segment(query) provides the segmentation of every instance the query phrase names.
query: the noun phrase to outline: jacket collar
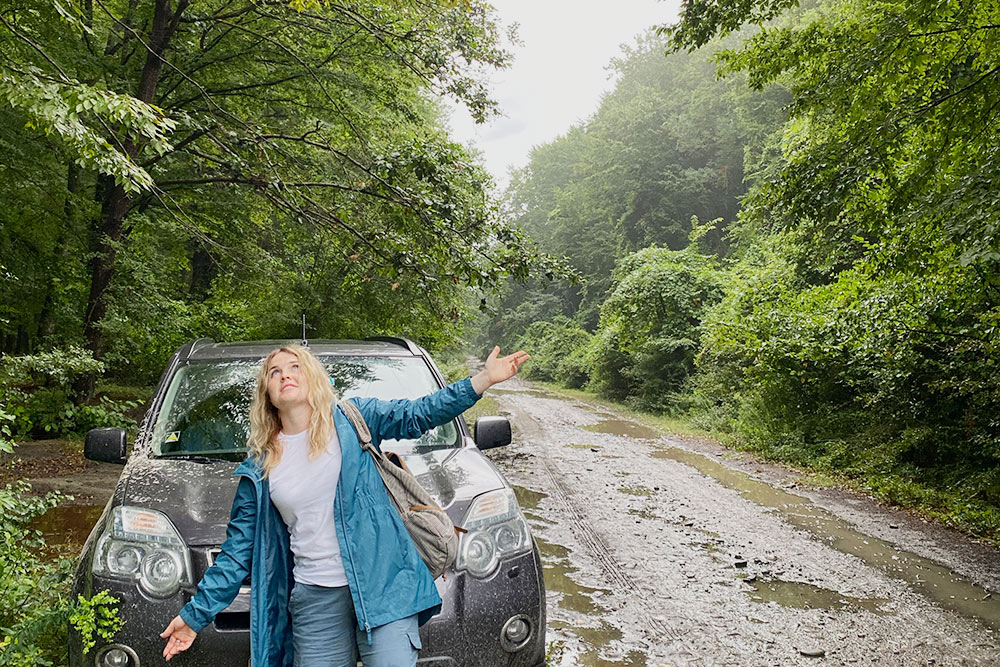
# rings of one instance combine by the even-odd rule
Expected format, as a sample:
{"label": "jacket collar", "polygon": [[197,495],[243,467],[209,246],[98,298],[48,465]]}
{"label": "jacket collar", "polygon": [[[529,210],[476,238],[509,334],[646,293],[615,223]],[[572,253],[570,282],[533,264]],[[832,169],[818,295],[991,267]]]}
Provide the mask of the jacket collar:
{"label": "jacket collar", "polygon": [[245,476],[250,478],[255,484],[259,484],[262,480],[263,471],[258,460],[254,457],[247,457],[238,467],[234,472],[232,476]]}

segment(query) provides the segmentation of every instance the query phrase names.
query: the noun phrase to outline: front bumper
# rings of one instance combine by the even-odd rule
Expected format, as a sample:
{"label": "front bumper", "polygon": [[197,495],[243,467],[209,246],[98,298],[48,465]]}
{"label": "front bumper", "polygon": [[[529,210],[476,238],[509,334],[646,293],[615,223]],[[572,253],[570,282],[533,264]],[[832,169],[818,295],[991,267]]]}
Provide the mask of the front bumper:
{"label": "front bumper", "polygon": [[[516,667],[541,667],[545,660],[545,604],[541,562],[536,550],[502,562],[496,572],[488,578],[478,579],[463,572],[450,571],[436,582],[443,601],[442,610],[420,629],[423,647],[417,663],[422,667],[491,667],[497,665]],[[194,592],[182,591],[164,600],[150,599],[133,584],[89,576],[88,562],[87,586],[73,592],[88,595],[105,588],[119,599],[119,613],[126,623],[113,642],[134,650],[140,666],[163,664],[162,653],[165,641],[159,636]],[[182,667],[246,667],[250,659],[249,636],[249,593],[244,592],[208,626],[200,632],[192,648],[173,659]],[[530,626],[529,636],[517,650],[504,650],[500,638],[505,624],[512,616],[523,616]],[[79,636],[70,631],[69,667],[104,667],[95,662],[106,644],[100,643],[84,657]]]}

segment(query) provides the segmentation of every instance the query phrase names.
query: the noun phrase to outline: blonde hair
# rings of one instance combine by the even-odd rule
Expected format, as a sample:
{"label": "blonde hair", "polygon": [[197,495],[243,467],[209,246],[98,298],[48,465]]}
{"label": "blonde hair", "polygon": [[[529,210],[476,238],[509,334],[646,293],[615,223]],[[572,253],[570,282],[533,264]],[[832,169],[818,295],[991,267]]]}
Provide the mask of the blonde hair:
{"label": "blonde hair", "polygon": [[282,452],[278,437],[281,427],[279,412],[271,401],[267,391],[268,368],[273,358],[278,354],[284,352],[295,356],[299,362],[300,385],[306,389],[308,403],[313,408],[308,429],[309,459],[314,459],[326,448],[334,429],[332,409],[337,396],[325,368],[308,349],[298,345],[287,345],[274,350],[264,359],[258,374],[254,396],[250,408],[250,434],[248,444],[250,455],[259,461],[265,479],[273,467],[280,461]]}

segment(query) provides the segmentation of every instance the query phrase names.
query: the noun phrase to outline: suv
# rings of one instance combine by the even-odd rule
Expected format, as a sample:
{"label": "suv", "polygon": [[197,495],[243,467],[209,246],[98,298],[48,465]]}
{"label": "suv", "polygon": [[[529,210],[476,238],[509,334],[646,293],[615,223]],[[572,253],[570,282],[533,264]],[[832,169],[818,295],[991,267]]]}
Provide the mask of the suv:
{"label": "suv", "polygon": [[[70,631],[69,661],[70,667],[136,667],[163,663],[160,633],[190,598],[223,542],[238,479],[230,475],[246,456],[249,405],[259,364],[270,350],[292,341],[277,340],[248,343],[219,343],[201,338],[180,348],[172,357],[156,389],[138,437],[127,456],[125,433],[120,429],[96,429],[88,433],[84,452],[88,459],[126,464],[113,494],[85,544],[76,573],[73,594],[91,595],[105,589],[119,599],[119,613],[126,623],[111,644],[99,644],[85,657],[79,636]],[[397,453],[458,527],[463,527],[457,563],[435,582],[443,601],[442,611],[419,629],[423,646],[418,663],[429,667],[506,665],[540,667],[545,661],[545,594],[539,553],[509,484],[480,450],[510,444],[510,423],[503,417],[478,418],[472,438],[462,418],[431,430],[417,440],[383,440],[382,448]],[[383,339],[360,341],[308,340],[308,347],[327,368],[341,397],[370,396],[385,399],[422,397],[446,384],[426,351],[405,339]],[[247,666],[249,661],[249,588],[247,582],[233,603],[200,632],[193,648],[173,659],[182,665]]]}

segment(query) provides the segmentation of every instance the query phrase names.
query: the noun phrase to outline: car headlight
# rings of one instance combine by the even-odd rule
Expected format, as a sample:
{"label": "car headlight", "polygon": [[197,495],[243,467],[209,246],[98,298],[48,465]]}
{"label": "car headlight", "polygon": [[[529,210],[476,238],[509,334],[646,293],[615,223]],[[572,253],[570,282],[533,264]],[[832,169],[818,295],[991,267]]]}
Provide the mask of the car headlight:
{"label": "car headlight", "polygon": [[92,569],[94,574],[127,581],[137,581],[142,590],[152,597],[162,598],[171,596],[183,585],[191,585],[191,565],[190,552],[180,535],[167,516],[158,511],[145,508],[122,506],[115,507],[110,521],[99,539]]}
{"label": "car headlight", "polygon": [[471,575],[481,578],[488,576],[494,572],[502,559],[531,550],[531,539],[527,523],[517,503],[512,489],[500,489],[477,496],[466,514],[462,526],[467,532],[462,534],[455,569],[468,571]]}

